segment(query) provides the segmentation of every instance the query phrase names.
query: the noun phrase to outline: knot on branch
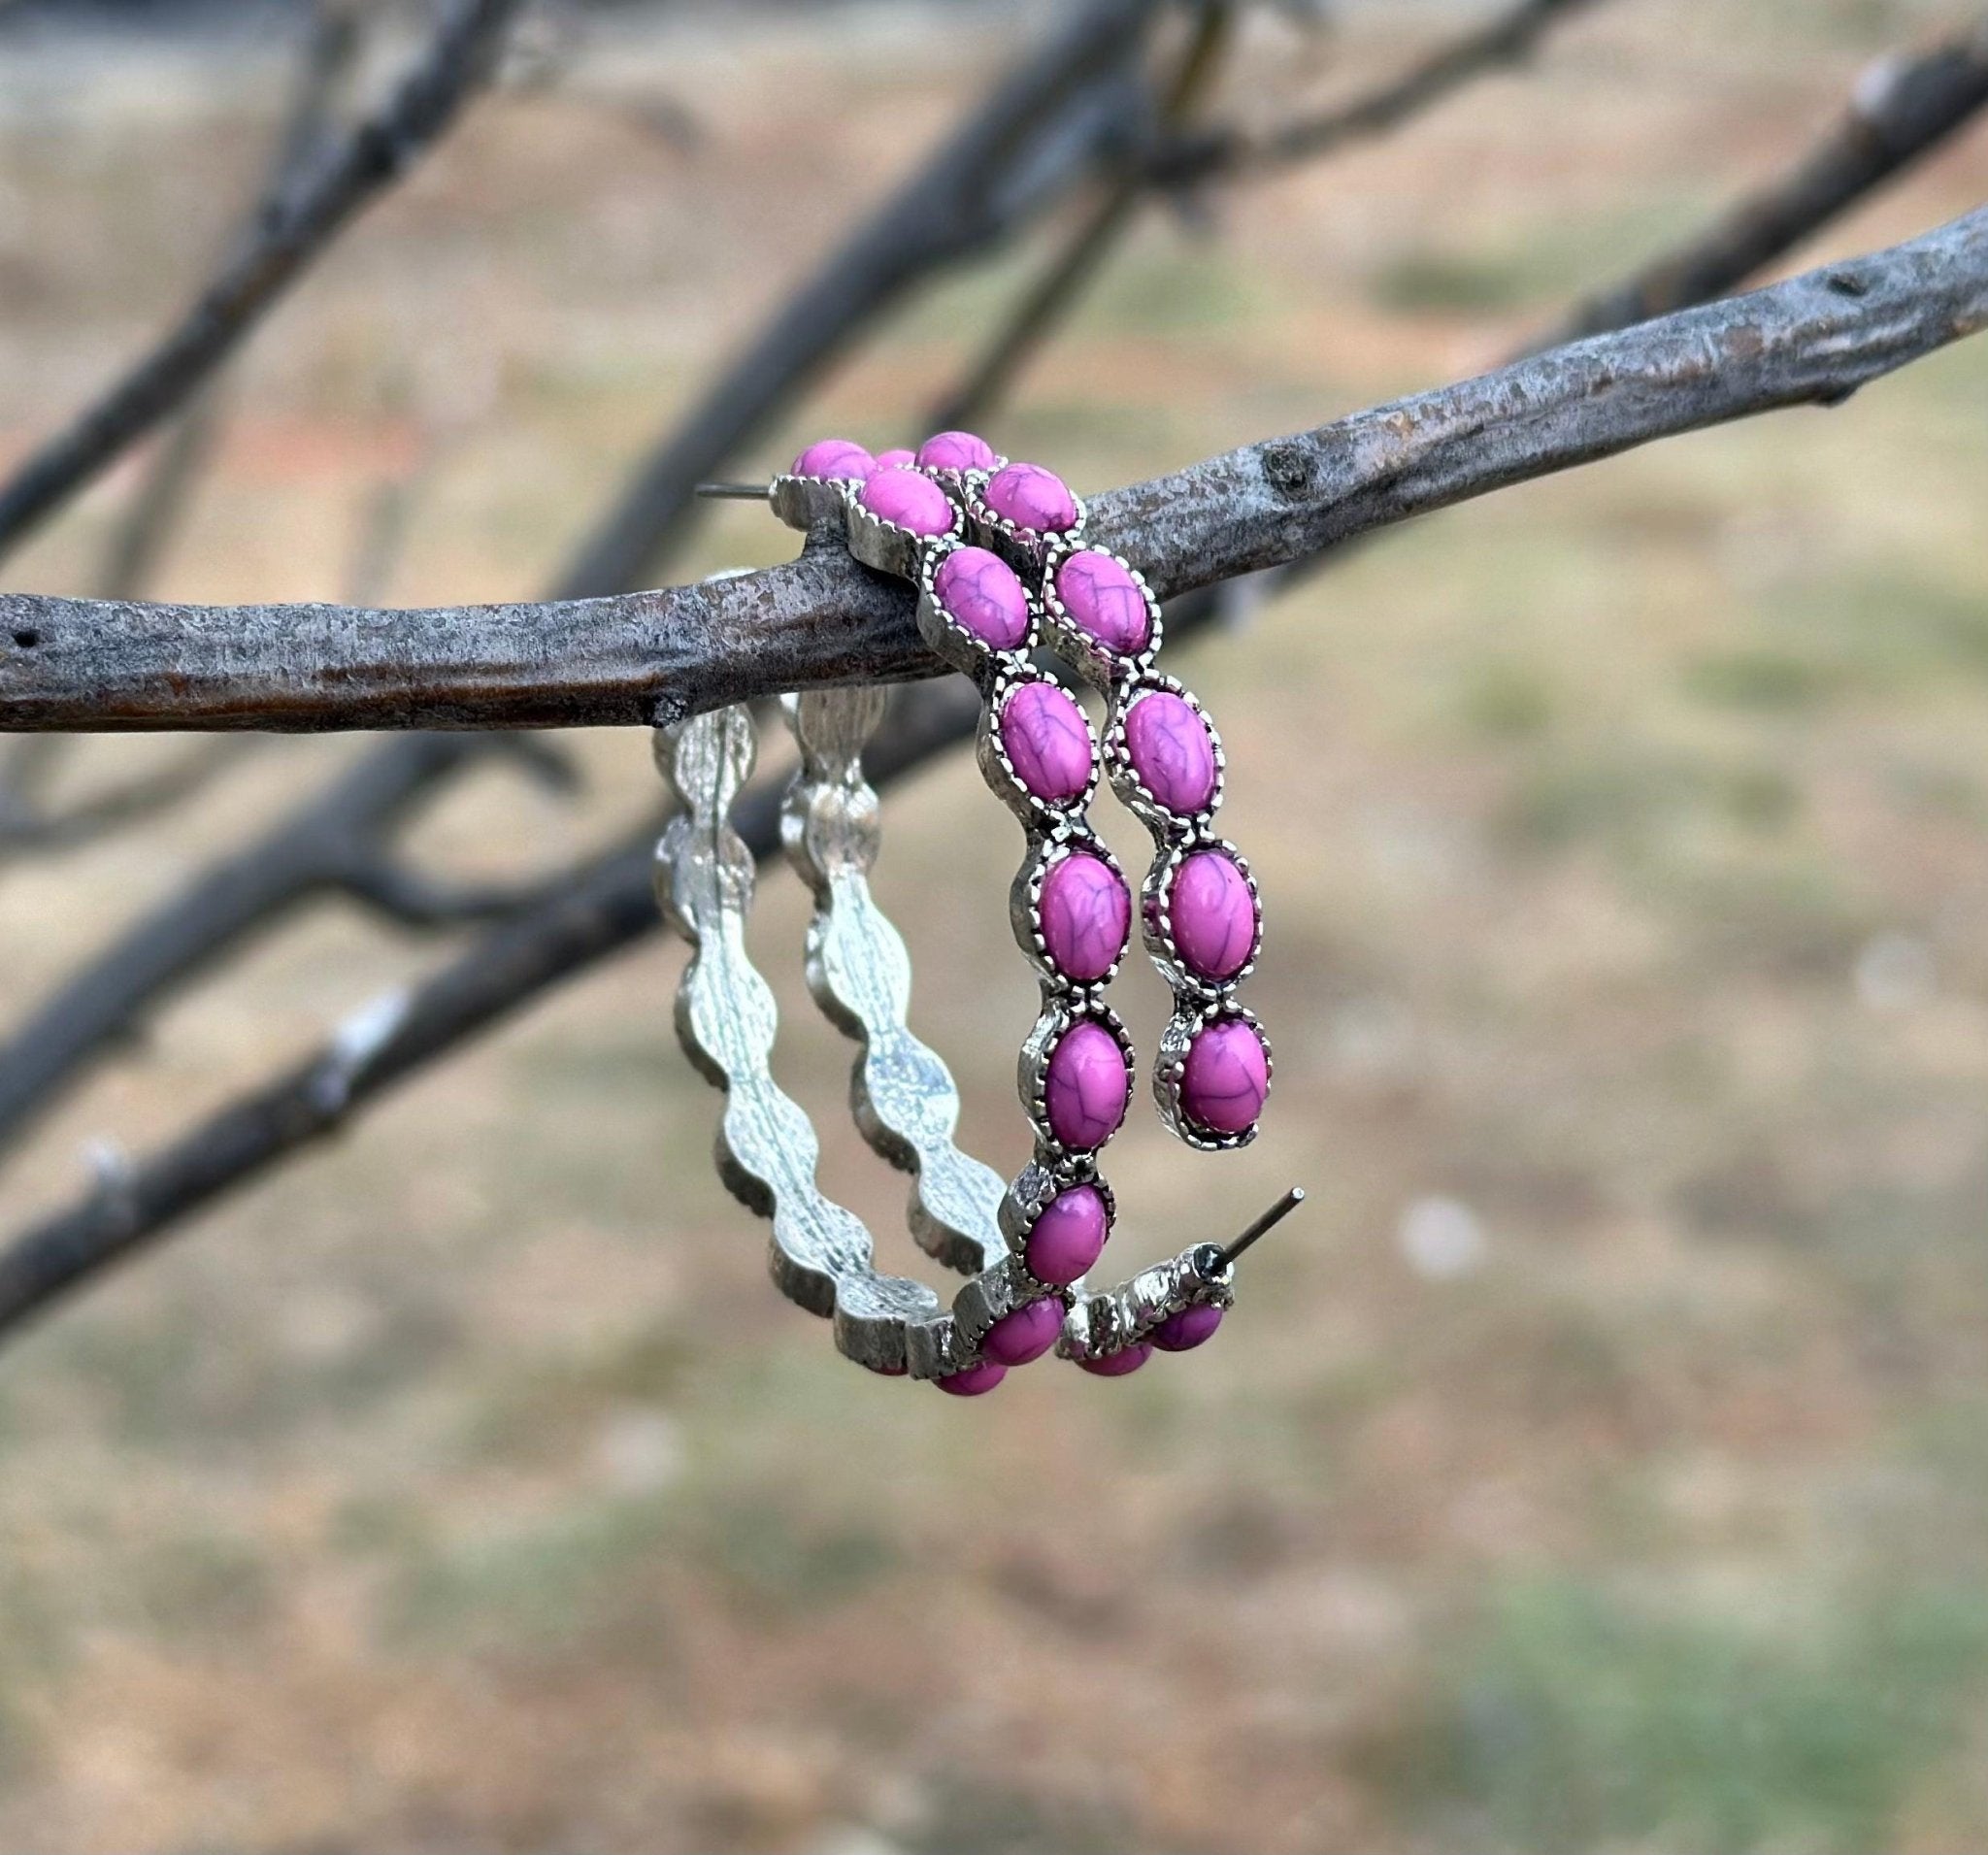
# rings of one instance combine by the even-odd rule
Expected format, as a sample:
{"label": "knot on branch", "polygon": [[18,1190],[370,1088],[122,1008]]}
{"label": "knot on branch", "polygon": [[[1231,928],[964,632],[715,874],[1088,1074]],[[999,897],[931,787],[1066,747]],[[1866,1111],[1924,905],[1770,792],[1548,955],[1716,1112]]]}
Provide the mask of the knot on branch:
{"label": "knot on branch", "polygon": [[1262,470],[1266,481],[1274,492],[1286,501],[1298,500],[1308,495],[1312,485],[1313,456],[1310,447],[1295,440],[1286,440],[1265,446],[1260,453]]}

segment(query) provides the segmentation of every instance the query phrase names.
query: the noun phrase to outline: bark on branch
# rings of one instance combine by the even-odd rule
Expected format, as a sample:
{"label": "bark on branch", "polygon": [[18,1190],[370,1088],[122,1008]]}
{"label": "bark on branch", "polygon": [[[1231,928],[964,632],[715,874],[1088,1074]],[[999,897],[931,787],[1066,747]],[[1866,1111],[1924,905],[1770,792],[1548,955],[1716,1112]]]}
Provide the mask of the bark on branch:
{"label": "bark on branch", "polygon": [[[917,638],[905,590],[855,565],[839,546],[819,543],[779,568],[710,584],[581,601],[397,612],[321,606],[182,607],[0,595],[0,729],[323,729],[641,724],[811,686],[919,678],[940,669]],[[1162,598],[1292,562],[1434,509],[1679,433],[1799,404],[1836,404],[1866,383],[1988,324],[1988,209],[1905,244],[1739,297],[1600,336],[1298,435],[1271,440],[1092,500],[1092,538],[1140,566]]]}

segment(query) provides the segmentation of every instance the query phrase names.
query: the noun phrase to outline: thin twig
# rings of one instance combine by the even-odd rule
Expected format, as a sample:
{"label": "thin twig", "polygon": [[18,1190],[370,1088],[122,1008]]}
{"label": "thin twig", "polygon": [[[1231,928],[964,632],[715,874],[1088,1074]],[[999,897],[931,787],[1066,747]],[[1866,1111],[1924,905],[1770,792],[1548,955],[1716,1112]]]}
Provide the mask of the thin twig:
{"label": "thin twig", "polygon": [[[973,426],[1008,392],[1029,357],[1047,339],[1102,269],[1151,192],[1143,165],[1133,165],[1115,178],[1092,210],[1079,220],[1006,318],[977,360],[932,408],[925,423],[934,431]],[[1201,14],[1181,62],[1160,100],[1158,127],[1163,136],[1178,135],[1219,69],[1235,34],[1235,6],[1209,5]]]}
{"label": "thin twig", "polygon": [[1149,185],[1179,188],[1214,180],[1262,174],[1313,160],[1353,142],[1373,139],[1395,130],[1482,76],[1522,62],[1553,26],[1596,0],[1518,0],[1518,4],[1450,40],[1408,71],[1354,100],[1259,132],[1227,126],[1178,138],[1153,154],[1146,169]]}
{"label": "thin twig", "polygon": [[76,420],[31,455],[0,489],[0,555],[10,550],[129,447],[189,399],[356,213],[390,188],[438,139],[493,74],[508,27],[523,0],[456,0],[427,49],[381,109],[354,125],[339,145],[312,163],[306,176],[262,201],[251,234],[239,240],[180,322]]}
{"label": "thin twig", "polygon": [[1537,343],[1541,348],[1626,325],[1716,296],[1781,258],[1820,227],[1949,139],[1988,106],[1988,17],[1970,31],[1911,58],[1887,58],[1864,73],[1842,116],[1795,165],[1739,202],[1711,227],[1616,285],[1587,299]]}
{"label": "thin twig", "polygon": [[99,582],[100,596],[113,601],[141,598],[156,581],[168,549],[189,514],[198,483],[217,454],[224,418],[224,390],[217,381],[196,395],[159,442],[123,519],[116,526]]}
{"label": "thin twig", "polygon": [[[312,605],[180,608],[0,594],[0,729],[283,729],[639,725],[807,687],[939,674],[911,620],[909,593],[826,545],[779,567],[721,581],[594,600],[394,612]],[[1988,319],[1988,208],[1907,243],[1752,293],[1571,346],[1297,435],[1269,440],[1092,500],[1090,536],[1135,562],[1162,598],[1292,562],[1422,513],[1679,433],[1794,405],[1835,405],[1866,383],[1981,328]]]}
{"label": "thin twig", "polygon": [[[1867,71],[1843,115],[1832,122],[1782,176],[1743,197],[1667,256],[1641,267],[1631,280],[1594,293],[1548,334],[1515,350],[1512,360],[1713,300],[1756,276],[1838,219],[1910,165],[1933,152],[1982,110],[1982,75],[1988,55],[1988,17],[1971,31],[1921,55],[1888,57]],[[1303,582],[1335,556],[1306,558],[1247,583],[1256,602],[1277,597]],[[1191,595],[1188,604],[1216,597],[1225,588]]]}
{"label": "thin twig", "polygon": [[[98,1192],[40,1222],[0,1253],[0,1334],[13,1330],[104,1270],[135,1254],[174,1223],[334,1132],[373,1099],[549,989],[656,929],[646,837],[614,850],[532,913],[504,922],[430,979],[363,1012],[309,1061],[240,1099],[120,1175],[116,1192]],[[903,689],[865,761],[879,787],[974,734],[978,702],[961,679]],[[1434,488],[1445,480],[1441,460],[1481,444],[1495,459],[1513,437],[1565,419],[1569,406],[1560,392],[1536,402],[1515,387],[1520,370],[1506,370],[1513,389],[1404,467],[1400,483]],[[1799,303],[1814,296],[1868,306],[1888,295],[1899,277],[1883,278],[1901,253],[1887,253],[1830,269],[1734,305],[1747,315],[1724,327],[1755,327],[1763,305]],[[745,795],[736,822],[762,861],[779,847],[779,784],[769,781]],[[1542,362],[1562,385],[1600,385],[1608,342],[1596,341]],[[1215,621],[1220,602],[1201,594],[1168,608],[1168,634],[1176,642]],[[1702,314],[1670,318],[1672,335],[1692,335],[1702,375],[1717,375],[1721,354]],[[1408,415],[1384,411],[1348,423],[1380,444],[1405,438]],[[1980,263],[1988,241],[1988,213],[1933,236],[1967,235]],[[1988,313],[1988,279],[1977,276],[1969,316],[1975,327]],[[1916,314],[1906,302],[1893,307],[1905,323]],[[1358,465],[1361,446],[1349,442],[1346,454]]]}

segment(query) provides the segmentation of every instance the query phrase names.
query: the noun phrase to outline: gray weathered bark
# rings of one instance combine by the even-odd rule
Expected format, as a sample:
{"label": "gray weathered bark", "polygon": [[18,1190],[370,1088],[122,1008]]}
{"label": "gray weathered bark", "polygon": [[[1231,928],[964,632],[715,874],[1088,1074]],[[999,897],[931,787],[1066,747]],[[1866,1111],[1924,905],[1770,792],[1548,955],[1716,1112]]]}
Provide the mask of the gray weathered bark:
{"label": "gray weathered bark", "polygon": [[[860,568],[837,546],[810,546],[795,562],[720,582],[594,600],[397,612],[319,606],[191,608],[0,595],[0,729],[489,728],[646,723],[809,686],[918,678],[940,669],[917,637],[905,589]],[[1988,324],[1988,209],[1901,246],[1819,270],[1764,290],[1607,334],[1297,435],[1266,441],[1093,500],[1090,538],[1133,560],[1162,598],[1296,561],[1412,515],[1679,433],[1798,404],[1836,404],[1866,383]]]}

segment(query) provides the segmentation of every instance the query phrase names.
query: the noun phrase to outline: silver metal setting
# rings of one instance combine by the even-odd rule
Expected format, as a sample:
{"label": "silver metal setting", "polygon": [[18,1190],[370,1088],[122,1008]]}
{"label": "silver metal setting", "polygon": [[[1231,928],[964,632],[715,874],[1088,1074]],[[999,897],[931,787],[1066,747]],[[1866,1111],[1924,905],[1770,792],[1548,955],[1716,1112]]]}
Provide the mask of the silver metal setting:
{"label": "silver metal setting", "polygon": [[[958,623],[941,605],[936,586],[937,575],[946,559],[968,543],[955,537],[945,537],[926,547],[914,579],[917,592],[916,620],[920,634],[929,646],[949,665],[965,673],[979,685],[999,668],[996,658],[1026,658],[1040,640],[1041,603],[1023,587],[1028,614],[1026,634],[1008,651],[1004,653]],[[944,487],[946,474],[932,473]]]}
{"label": "silver metal setting", "polygon": [[937,536],[925,536],[875,513],[860,503],[861,484],[844,483],[848,547],[853,556],[863,564],[896,577],[916,580],[926,546],[958,541],[963,533],[963,517],[954,504],[950,528]]}
{"label": "silver metal setting", "polygon": [[[1090,684],[1109,696],[1129,679],[1148,676],[1164,639],[1163,611],[1143,576],[1122,557],[1084,544],[1079,530],[1059,537],[1044,558],[1042,592],[1045,642]],[[1063,565],[1075,555],[1093,552],[1123,566],[1144,600],[1148,620],[1147,641],[1140,651],[1129,653],[1117,651],[1103,644],[1071,616],[1061,596],[1057,579]]]}
{"label": "silver metal setting", "polygon": [[1084,1298],[1073,1308],[1055,1350],[1059,1356],[1077,1362],[1107,1358],[1141,1343],[1169,1317],[1195,1306],[1211,1305],[1227,1309],[1234,1305],[1234,1271],[1214,1244],[1198,1243],[1174,1258],[1143,1270],[1110,1291]]}
{"label": "silver metal setting", "polygon": [[[922,1378],[944,1377],[980,1363],[979,1343],[1001,1316],[1035,1300],[1055,1299],[1067,1308],[1059,1351],[1091,1358],[1123,1322],[1087,1311],[1097,1302],[1158,1307],[1150,1270],[1098,1298],[1035,1281],[1019,1257],[1028,1230],[1052,1197],[1073,1183],[1093,1183],[1113,1209],[1109,1187],[1094,1174],[1094,1155],[1076,1156],[1062,1171],[1034,1160],[1003,1194],[993,1215],[999,1242],[983,1238],[977,1253],[963,1243],[946,1250],[953,1267],[982,1264],[947,1310],[925,1285],[876,1271],[871,1234],[853,1213],[825,1197],[814,1178],[819,1147],[806,1112],[773,1081],[769,1069],[778,1017],[772,994],[746,952],[745,931],[757,882],[752,856],[728,820],[730,808],[752,769],[755,749],[751,712],[740,705],[656,732],[656,761],[679,803],[657,850],[657,891],[667,918],[693,949],[677,996],[678,1038],[695,1069],[727,1096],[716,1145],[720,1176],[743,1205],[773,1221],[772,1271],[786,1297],[832,1321],[838,1349],[875,1371]],[[1200,1291],[1183,1262],[1169,1306],[1186,1306]],[[857,1009],[838,993],[832,1016]],[[921,1070],[917,1086],[931,1087],[931,1074]]]}
{"label": "silver metal setting", "polygon": [[[1072,854],[1088,855],[1105,864],[1130,889],[1130,885],[1116,857],[1084,820],[1071,820],[1053,828],[1019,870],[1011,888],[1010,917],[1017,942],[1042,980],[1052,984],[1060,978],[1049,953],[1042,923],[1042,901],[1048,876],[1056,865]],[[1088,983],[1095,989],[1107,986],[1116,978],[1130,938],[1130,923],[1125,943],[1106,972]]]}
{"label": "silver metal setting", "polygon": [[[1246,859],[1229,840],[1197,834],[1176,844],[1157,857],[1148,872],[1142,891],[1140,912],[1143,941],[1158,972],[1175,992],[1209,1001],[1222,1000],[1253,975],[1264,930],[1260,892]],[[1171,900],[1174,880],[1189,858],[1205,852],[1223,855],[1238,869],[1250,896],[1253,914],[1252,944],[1248,957],[1235,973],[1221,978],[1200,976],[1187,964],[1178,947],[1173,923]]]}
{"label": "silver metal setting", "polygon": [[913,465],[935,481],[964,510],[970,509],[972,492],[976,483],[983,484],[1007,466],[1011,460],[996,452],[992,466],[964,469],[948,469],[926,465]]}
{"label": "silver metal setting", "polygon": [[966,509],[969,538],[1004,558],[1019,573],[1040,575],[1052,551],[1081,534],[1087,519],[1087,508],[1082,498],[1073,495],[1076,516],[1070,529],[1059,531],[1035,530],[1016,523],[986,507],[983,494],[995,472],[974,472],[965,475]]}
{"label": "silver metal setting", "polygon": [[1111,1036],[1127,1065],[1127,1104],[1137,1090],[1137,1055],[1122,1021],[1103,1001],[1100,987],[1044,983],[1044,1007],[1017,1057],[1017,1089],[1036,1134],[1036,1163],[1069,1182],[1077,1182],[1073,1168],[1079,1163],[1095,1165],[1096,1155],[1116,1132],[1116,1126],[1097,1147],[1071,1147],[1058,1141],[1049,1127],[1046,1088],[1050,1059],[1063,1038],[1084,1022],[1096,1023]]}
{"label": "silver metal setting", "polygon": [[1035,668],[1019,650],[1012,652],[988,651],[990,672],[983,684],[984,704],[976,737],[977,756],[983,778],[1032,833],[1046,833],[1066,821],[1080,819],[1096,794],[1103,757],[1089,717],[1078,711],[1091,741],[1090,773],[1083,790],[1067,800],[1041,799],[1028,788],[1017,770],[1004,739],[1002,721],[1009,699],[1025,684],[1042,683],[1062,690],[1063,684]]}
{"label": "silver metal setting", "polygon": [[[862,508],[856,480],[777,477],[767,493],[777,514],[798,529],[840,519],[857,559],[914,581],[921,635],[981,691],[978,759],[985,778],[1023,823],[1025,853],[1010,893],[1012,926],[1041,984],[1042,1008],[1017,1058],[1017,1085],[1034,1132],[1032,1158],[1009,1184],[956,1145],[959,1096],[945,1065],[909,1030],[911,968],[903,941],[877,905],[868,880],[878,849],[878,800],[862,773],[861,750],[884,712],[881,689],[812,692],[782,705],[803,757],[782,808],[782,845],[815,898],[805,961],[810,991],[830,1021],[861,1047],[850,1080],[855,1120],[869,1145],[912,1178],[910,1220],[915,1240],[941,1264],[968,1275],[948,1308],[923,1284],[877,1272],[870,1232],[816,1184],[817,1143],[807,1115],[771,1078],[775,1001],[746,953],[745,929],[755,887],[755,864],[728,815],[755,759],[752,716],[741,706],[657,732],[657,763],[679,803],[658,850],[657,889],[667,916],[693,947],[677,998],[678,1036],[695,1068],[727,1095],[717,1144],[718,1171],[735,1197],[773,1223],[772,1273],[789,1299],[832,1319],[838,1347],[876,1371],[940,1379],[983,1365],[987,1334],[1008,1312],[1047,1299],[1065,1308],[1056,1352],[1093,1365],[1143,1343],[1162,1322],[1191,1307],[1231,1305],[1235,1257],[1303,1196],[1295,1191],[1224,1250],[1204,1242],[1100,1293],[1037,1280],[1025,1265],[1030,1232],[1059,1194],[1082,1185],[1100,1193],[1110,1235],[1118,1206],[1099,1168],[1099,1149],[1064,1147],[1048,1122],[1047,1080],[1053,1050],[1085,1020],[1104,1027],[1124,1058],[1129,1101],[1138,1067],[1127,1032],[1102,997],[1125,951],[1097,978],[1081,982],[1057,971],[1042,929],[1044,883],[1062,858],[1088,853],[1126,878],[1085,816],[1103,771],[1153,834],[1157,852],[1139,898],[1142,939],[1176,994],[1153,1080],[1164,1119],[1188,1143],[1211,1151],[1248,1143],[1256,1129],[1226,1136],[1189,1122],[1178,1101],[1186,1055],[1199,1029],[1231,1018],[1261,1028],[1231,995],[1254,964],[1262,906],[1246,863],[1210,829],[1226,771],[1220,742],[1209,727],[1216,777],[1208,806],[1184,818],[1162,809],[1132,770],[1123,720],[1139,698],[1164,688],[1208,719],[1191,693],[1152,669],[1162,625],[1149,586],[1128,564],[1151,618],[1145,647],[1130,656],[1106,650],[1069,617],[1052,580],[1056,564],[1082,549],[1083,503],[1068,534],[1039,534],[993,515],[982,500],[990,472],[929,471],[955,507],[949,532],[923,538]],[[1092,751],[1084,789],[1065,801],[1038,800],[1022,782],[999,728],[1004,706],[1024,683],[1050,680],[1029,659],[1044,642],[1110,702],[1104,747],[1085,717]],[[1206,848],[1230,856],[1247,883],[1253,914],[1251,958],[1230,979],[1203,980],[1184,966],[1170,913],[1171,881],[1186,858]],[[933,579],[966,535],[1006,561],[1020,579],[1028,624],[1013,649],[997,649],[962,628],[940,607]]]}
{"label": "silver metal setting", "polygon": [[666,917],[694,949],[678,990],[675,1018],[679,1043],[695,1068],[727,1096],[715,1145],[720,1177],[742,1205],[772,1221],[771,1271],[786,1298],[832,1321],[837,1345],[847,1355],[880,1372],[916,1371],[909,1356],[908,1336],[944,1318],[937,1296],[922,1284],[875,1272],[871,1236],[859,1218],[822,1194],[814,1176],[819,1148],[808,1114],[773,1081],[769,1064],[777,1028],[776,1001],[746,952],[745,927],[757,881],[753,856],[730,824],[729,812],[755,761],[754,724],[748,709],[739,705],[655,732],[656,764],[679,803],[657,848],[656,888]]}
{"label": "silver metal setting", "polygon": [[1000,1226],[1014,1255],[1022,1257],[1031,1229],[1056,1196],[1077,1185],[1089,1185],[1101,1195],[1107,1210],[1108,1227],[1116,1221],[1116,1197],[1108,1180],[1097,1171],[1095,1152],[1069,1156],[1059,1172],[1033,1158],[1011,1183],[1000,1210]]}
{"label": "silver metal setting", "polygon": [[[1147,673],[1113,689],[1102,746],[1110,780],[1118,799],[1145,825],[1162,856],[1180,839],[1209,833],[1224,797],[1226,784],[1226,755],[1218,733],[1199,699],[1175,677]],[[1159,802],[1134,767],[1127,738],[1127,722],[1132,710],[1143,698],[1159,693],[1172,694],[1186,703],[1208,731],[1214,767],[1214,783],[1207,804],[1191,812],[1176,812]]]}
{"label": "silver metal setting", "polygon": [[1186,1111],[1179,1098],[1186,1060],[1195,1034],[1207,1027],[1227,1020],[1244,1022],[1255,1032],[1264,1053],[1266,1069],[1266,1102],[1274,1082],[1275,1055],[1254,1012],[1222,995],[1191,1008],[1177,1009],[1164,1029],[1155,1061],[1153,1083],[1155,1099],[1166,1126],[1188,1145],[1209,1152],[1235,1150],[1252,1143],[1258,1132],[1257,1122],[1240,1133],[1226,1133],[1199,1124]]}
{"label": "silver metal setting", "polygon": [[948,1068],[909,1027],[912,969],[903,939],[876,903],[868,878],[878,849],[878,801],[863,774],[860,754],[887,707],[887,689],[871,686],[783,697],[782,711],[802,757],[782,811],[782,842],[789,860],[816,898],[805,954],[809,991],[832,1022],[861,1046],[851,1077],[851,1099],[858,1127],[873,1149],[912,1178],[910,1218],[912,1236],[929,1255],[963,1274],[997,1268],[1010,1254],[998,1221],[1005,1186],[1002,1177],[954,1143],[961,1103]]}
{"label": "silver metal setting", "polygon": [[811,478],[785,473],[773,477],[767,494],[772,511],[783,523],[805,533],[823,520],[841,519],[849,487],[861,487],[858,480]]}

